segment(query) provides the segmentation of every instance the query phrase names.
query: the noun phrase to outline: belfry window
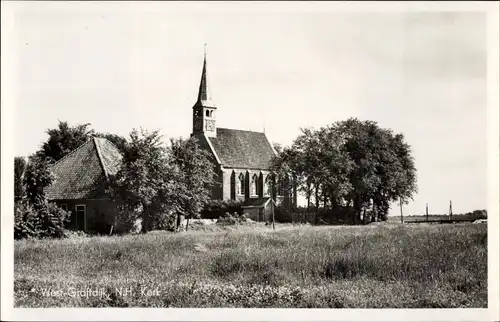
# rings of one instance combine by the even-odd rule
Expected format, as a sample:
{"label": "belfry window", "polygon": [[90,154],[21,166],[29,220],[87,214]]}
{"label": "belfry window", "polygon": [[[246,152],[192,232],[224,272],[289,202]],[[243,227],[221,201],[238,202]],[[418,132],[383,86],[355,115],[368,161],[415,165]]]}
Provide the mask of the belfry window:
{"label": "belfry window", "polygon": [[256,174],[255,173],[252,177],[250,188],[250,192],[251,196],[256,196],[257,194],[257,186],[258,178]]}
{"label": "belfry window", "polygon": [[209,117],[210,115],[210,111],[208,110],[206,110],[206,116]]}
{"label": "belfry window", "polygon": [[236,191],[237,195],[241,195],[240,196],[245,194],[245,177],[243,173],[242,174],[241,172],[236,181]]}

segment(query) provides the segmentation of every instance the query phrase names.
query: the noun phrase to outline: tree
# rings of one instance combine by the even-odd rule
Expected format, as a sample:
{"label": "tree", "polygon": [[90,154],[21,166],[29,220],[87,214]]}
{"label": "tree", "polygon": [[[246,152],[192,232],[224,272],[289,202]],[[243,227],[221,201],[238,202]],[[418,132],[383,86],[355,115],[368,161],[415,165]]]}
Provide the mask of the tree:
{"label": "tree", "polygon": [[384,220],[388,213],[390,203],[400,199],[406,202],[411,199],[416,190],[416,171],[410,147],[405,141],[402,134],[394,135],[390,129],[384,129],[379,127],[376,122],[359,120],[352,118],[317,130],[311,129],[304,129],[291,146],[284,148],[274,162],[274,168],[277,173],[290,173],[296,176],[300,191],[305,193],[309,207],[313,196],[318,209],[321,201],[324,207],[348,206],[354,208],[356,215],[354,220],[359,221],[362,212],[371,207],[375,216]]}
{"label": "tree", "polygon": [[322,171],[317,174],[323,191],[323,196],[324,208],[328,205],[334,208],[347,205],[345,197],[352,188],[352,184],[350,180],[350,175],[354,165],[348,154],[341,148],[344,141],[344,137],[337,127],[332,126],[319,129],[319,150],[322,154],[318,157],[321,161],[322,165]]}
{"label": "tree", "polygon": [[316,198],[316,203],[318,206],[318,198],[319,190],[318,192],[319,175],[321,165],[319,159],[320,155],[318,147],[318,134],[312,129],[302,129],[302,134],[292,143],[292,150],[295,151],[295,156],[294,161],[298,171],[296,172],[301,174],[303,184],[299,190],[305,193],[307,200],[307,207],[309,208],[311,204],[311,199],[314,195]]}
{"label": "tree", "polygon": [[26,196],[31,205],[38,211],[47,205],[47,201],[45,190],[53,182],[54,178],[53,174],[50,172],[48,164],[45,159],[43,159],[36,155],[34,155],[29,157],[29,161],[27,164],[24,176],[24,184],[26,188]]}
{"label": "tree", "polygon": [[179,189],[175,195],[178,215],[184,214],[187,219],[199,217],[202,210],[210,202],[210,193],[215,183],[215,168],[214,164],[211,160],[211,156],[207,151],[200,148],[196,138],[192,137],[188,140],[180,139],[171,139],[170,143],[169,153],[174,167],[176,167],[180,176],[180,182],[175,186]]}
{"label": "tree", "polygon": [[26,164],[26,159],[23,157],[15,157],[14,162],[14,191],[15,201],[19,201],[24,197],[25,193],[24,185],[23,183],[23,179],[27,163]]}
{"label": "tree", "polygon": [[171,165],[166,148],[158,131],[149,132],[142,129],[140,132],[134,129],[130,134],[130,139],[127,152],[124,156],[122,166],[111,183],[110,192],[114,199],[126,205],[128,209],[138,216],[142,221],[142,232],[144,233],[154,228],[153,223],[157,221],[157,217],[170,212],[175,205],[173,205],[172,194],[176,189],[179,174]]}
{"label": "tree", "polygon": [[[346,121],[339,122],[333,126],[339,128],[339,132],[343,134],[343,142],[342,151],[347,154],[353,165],[349,174],[349,179],[352,187],[347,193],[346,198],[353,207],[356,213],[356,223],[360,220],[362,211],[371,206],[371,197],[377,193],[377,189],[381,183],[380,172],[377,172],[380,160],[377,149],[378,146],[376,123],[370,121],[362,122],[356,119],[351,118]],[[385,168],[388,164],[382,164]]]}
{"label": "tree", "polygon": [[116,134],[108,133],[96,133],[94,136],[107,139],[108,140],[115,145],[122,154],[123,155],[127,153],[128,147],[128,143],[125,137]]}
{"label": "tree", "polygon": [[283,147],[280,143],[276,143],[276,142],[271,145],[273,145],[273,149],[275,150],[277,154],[279,154],[283,152]]}
{"label": "tree", "polygon": [[376,122],[370,121],[362,121],[352,118],[342,122],[338,122],[334,125],[343,136],[343,149],[349,157],[353,166],[349,176],[352,187],[347,195],[356,211],[358,221],[362,210],[372,207],[376,216],[384,221],[387,217],[390,203],[401,199],[404,203],[411,199],[416,190],[416,170],[410,147],[405,141],[402,134],[394,135],[393,130],[380,128]]}
{"label": "tree", "polygon": [[53,203],[49,203],[45,193],[46,188],[53,182],[54,177],[50,170],[46,160],[37,155],[29,156],[23,180],[26,188],[26,201],[16,206],[15,213],[15,234],[17,238],[26,236],[45,237],[62,237],[64,234],[64,229],[69,217],[69,213],[61,209]]}
{"label": "tree", "polygon": [[47,130],[46,133],[49,137],[46,142],[43,143],[39,151],[36,153],[39,158],[46,159],[50,163],[56,162],[75,149],[92,137],[99,137],[107,139],[117,147],[122,154],[126,153],[128,144],[126,139],[120,135],[109,133],[97,133],[91,128],[89,123],[73,125],[71,125],[67,122],[59,121],[57,128]]}
{"label": "tree", "polygon": [[277,191],[276,182],[288,182],[292,181],[292,185],[281,186],[285,188],[283,192],[286,194],[290,194],[292,191],[294,182],[298,187],[302,186],[303,175],[301,167],[299,166],[300,162],[299,160],[300,156],[297,151],[289,147],[285,147],[282,151],[278,152],[277,156],[273,158],[271,167],[272,173],[271,178],[271,190],[273,193]]}
{"label": "tree", "polygon": [[59,121],[57,129],[48,129],[46,132],[49,136],[48,140],[42,144],[41,149],[36,153],[39,158],[43,159],[47,159],[49,163],[56,162],[86,141],[90,137],[95,133],[90,127],[89,123],[70,126],[67,122]]}
{"label": "tree", "polygon": [[182,214],[189,218],[197,217],[210,199],[210,190],[214,182],[214,165],[210,160],[210,154],[199,147],[195,138],[187,140],[179,139],[171,139],[169,148],[162,142],[158,130],[151,133],[144,130],[140,132],[135,130],[130,133],[130,138],[124,158],[122,167],[113,180],[110,191],[114,199],[127,205],[129,210],[133,210],[142,220],[142,232],[146,232],[162,225],[162,222],[169,221],[174,214],[178,216]]}

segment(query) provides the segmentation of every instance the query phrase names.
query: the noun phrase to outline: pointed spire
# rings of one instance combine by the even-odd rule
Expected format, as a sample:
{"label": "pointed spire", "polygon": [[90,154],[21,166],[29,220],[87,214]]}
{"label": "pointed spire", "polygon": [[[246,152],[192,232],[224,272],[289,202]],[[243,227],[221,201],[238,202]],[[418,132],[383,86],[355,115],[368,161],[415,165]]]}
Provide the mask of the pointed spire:
{"label": "pointed spire", "polygon": [[200,83],[198,96],[197,103],[205,107],[210,107],[215,108],[215,106],[212,101],[210,95],[208,88],[206,61],[206,46],[207,44],[205,42],[204,59],[202,71],[202,74]]}

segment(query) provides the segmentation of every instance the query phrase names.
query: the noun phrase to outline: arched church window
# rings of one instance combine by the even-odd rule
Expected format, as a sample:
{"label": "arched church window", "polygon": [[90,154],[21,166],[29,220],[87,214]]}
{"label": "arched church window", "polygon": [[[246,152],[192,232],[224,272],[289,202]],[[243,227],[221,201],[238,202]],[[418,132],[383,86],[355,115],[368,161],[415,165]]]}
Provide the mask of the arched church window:
{"label": "arched church window", "polygon": [[210,115],[208,116],[213,117],[213,109],[212,111],[211,109],[210,114]]}
{"label": "arched church window", "polygon": [[245,193],[245,176],[241,172],[236,181],[236,191],[237,195],[244,195]]}
{"label": "arched church window", "polygon": [[264,196],[270,196],[271,194],[271,175],[268,175],[265,180],[264,185]]}
{"label": "arched church window", "polygon": [[257,194],[257,186],[258,178],[256,174],[255,173],[252,177],[250,188],[251,196],[256,196]]}
{"label": "arched church window", "polygon": [[208,110],[206,110],[206,116],[209,117],[210,115],[210,111]]}

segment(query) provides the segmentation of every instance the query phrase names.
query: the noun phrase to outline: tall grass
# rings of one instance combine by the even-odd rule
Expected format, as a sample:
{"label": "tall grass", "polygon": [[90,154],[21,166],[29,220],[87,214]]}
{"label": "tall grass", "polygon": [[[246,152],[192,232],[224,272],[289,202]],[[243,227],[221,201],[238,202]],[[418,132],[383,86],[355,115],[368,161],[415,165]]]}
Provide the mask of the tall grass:
{"label": "tall grass", "polygon": [[[301,227],[279,226],[275,232],[268,228],[226,230],[209,232],[161,233],[115,237],[98,237],[62,240],[15,241],[15,304],[22,307],[80,306],[211,307],[363,307],[487,307],[487,251],[486,225],[457,224],[453,225],[423,225],[390,225],[355,227]],[[107,296],[71,296],[66,293],[71,286],[77,289],[105,290]],[[49,296],[41,291],[49,289],[66,291]],[[127,288],[133,290],[125,296],[117,291]],[[145,294],[144,289],[151,290],[150,294]]]}

